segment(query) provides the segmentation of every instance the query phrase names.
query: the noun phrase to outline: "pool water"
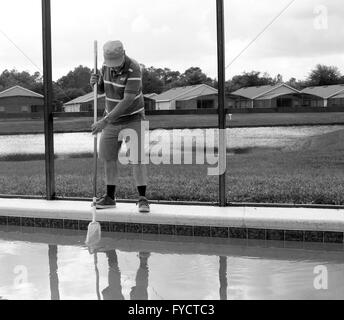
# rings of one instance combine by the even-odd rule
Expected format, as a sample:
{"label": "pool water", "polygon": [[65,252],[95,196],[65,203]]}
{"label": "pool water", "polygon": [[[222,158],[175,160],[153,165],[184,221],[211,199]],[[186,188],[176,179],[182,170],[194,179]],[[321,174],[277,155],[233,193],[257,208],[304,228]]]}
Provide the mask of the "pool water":
{"label": "pool water", "polygon": [[19,229],[7,227],[0,229],[0,299],[80,299],[143,300],[228,299],[344,299],[344,258],[342,245],[307,244],[301,245],[294,243],[233,241],[217,239],[196,239],[172,237],[150,236],[145,237],[127,234],[104,234],[99,250],[96,254],[91,254],[83,244],[85,233],[54,230]]}

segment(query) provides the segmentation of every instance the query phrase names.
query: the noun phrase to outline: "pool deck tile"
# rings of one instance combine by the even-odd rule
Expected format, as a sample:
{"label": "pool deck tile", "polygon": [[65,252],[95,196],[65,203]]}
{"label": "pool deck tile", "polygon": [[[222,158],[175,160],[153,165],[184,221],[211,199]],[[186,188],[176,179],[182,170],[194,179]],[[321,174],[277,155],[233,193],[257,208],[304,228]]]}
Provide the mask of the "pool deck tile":
{"label": "pool deck tile", "polygon": [[[46,218],[34,218],[34,227],[37,228],[50,228],[51,226],[51,220]],[[31,219],[29,218],[22,218],[23,220],[26,219]]]}
{"label": "pool deck tile", "polygon": [[50,228],[55,229],[63,229],[63,220],[55,219],[50,219]]}
{"label": "pool deck tile", "polygon": [[304,239],[302,239],[306,242],[321,242],[321,244],[324,240],[324,232],[318,231],[305,231],[304,234]]}
{"label": "pool deck tile", "polygon": [[24,218],[26,217],[22,218],[22,226],[27,227],[34,227],[35,225],[35,219],[33,218]]}
{"label": "pool deck tile", "polygon": [[222,238],[228,238],[229,236],[229,232],[228,227],[211,227],[211,237]]}
{"label": "pool deck tile", "polygon": [[126,226],[126,232],[131,233],[138,233],[136,234],[142,233],[142,224],[138,223],[127,223]]}
{"label": "pool deck tile", "polygon": [[[106,221],[102,222],[100,222],[101,228],[101,230],[105,232],[109,232],[110,230],[110,222]],[[79,231],[80,229],[80,220],[79,222]]]}
{"label": "pool deck tile", "polygon": [[195,227],[194,228],[194,236],[197,237],[211,237],[211,227],[207,227],[205,226],[203,227],[197,226]]}
{"label": "pool deck tile", "polygon": [[247,231],[247,235],[248,239],[263,240],[267,239],[266,238],[266,229],[248,229]]}
{"label": "pool deck tile", "polygon": [[344,233],[342,232],[324,232],[324,242],[327,243],[343,243],[344,241]]}
{"label": "pool deck tile", "polygon": [[10,226],[20,226],[21,224],[21,222],[22,218],[17,216],[8,216],[7,224]]}
{"label": "pool deck tile", "polygon": [[175,231],[175,235],[180,236],[193,236],[193,226],[180,225],[176,225]]}
{"label": "pool deck tile", "polygon": [[66,229],[75,230],[79,230],[79,221],[77,220],[68,219],[64,219],[63,222],[63,228]]}
{"label": "pool deck tile", "polygon": [[125,232],[126,230],[126,224],[124,223],[113,222],[109,222],[109,231],[112,232]]}
{"label": "pool deck tile", "polygon": [[157,224],[143,224],[142,227],[142,232],[145,234],[159,234],[159,225]]}
{"label": "pool deck tile", "polygon": [[175,226],[173,225],[160,225],[159,228],[159,234],[164,235],[174,235],[175,233]]}
{"label": "pool deck tile", "polygon": [[7,225],[8,219],[8,217],[6,216],[0,216],[0,225]]}
{"label": "pool deck tile", "polygon": [[299,230],[286,230],[285,233],[285,241],[293,241],[302,242],[304,239],[304,232]]}
{"label": "pool deck tile", "polygon": [[284,241],[284,230],[267,230],[266,238],[267,240],[276,241]]}
{"label": "pool deck tile", "polygon": [[[120,203],[116,209],[102,210],[97,210],[97,220],[102,224],[102,231],[152,234],[240,239],[287,241],[324,242],[344,243],[344,209],[328,209],[257,207],[233,206],[222,208],[214,206],[201,206],[167,205],[151,204],[151,214],[139,214],[134,203]],[[16,199],[0,199],[0,225],[47,228],[78,230],[87,230],[88,223],[92,218],[92,213],[89,202],[77,201],[55,201]]]}
{"label": "pool deck tile", "polygon": [[245,228],[234,228],[230,227],[229,230],[229,237],[235,239],[247,239],[247,229]]}

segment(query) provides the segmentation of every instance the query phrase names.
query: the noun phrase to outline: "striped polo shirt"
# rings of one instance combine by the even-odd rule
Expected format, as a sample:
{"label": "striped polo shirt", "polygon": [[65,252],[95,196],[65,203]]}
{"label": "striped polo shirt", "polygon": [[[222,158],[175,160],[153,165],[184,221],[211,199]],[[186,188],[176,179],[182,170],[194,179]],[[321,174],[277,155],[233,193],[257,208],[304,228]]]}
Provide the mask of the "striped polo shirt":
{"label": "striped polo shirt", "polygon": [[142,91],[142,74],[140,65],[133,59],[126,56],[124,66],[120,72],[116,73],[113,68],[108,67],[104,65],[102,68],[99,86],[100,93],[105,93],[106,103],[106,108],[105,112],[108,114],[113,110],[124,97],[124,93],[130,93],[136,95],[134,102],[130,105],[119,119],[114,122],[116,124],[130,121],[138,119],[144,119],[145,115],[144,108],[144,99]]}

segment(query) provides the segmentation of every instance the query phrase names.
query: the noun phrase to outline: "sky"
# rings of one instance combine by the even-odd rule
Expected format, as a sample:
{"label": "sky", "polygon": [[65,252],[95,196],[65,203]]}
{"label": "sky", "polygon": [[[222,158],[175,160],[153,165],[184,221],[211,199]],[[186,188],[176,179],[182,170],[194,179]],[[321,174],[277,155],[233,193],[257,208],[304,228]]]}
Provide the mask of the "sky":
{"label": "sky", "polygon": [[[93,40],[99,40],[99,63],[102,63],[102,46],[106,41],[120,39],[124,44],[128,55],[146,66],[165,67],[182,72],[189,68],[199,66],[209,77],[217,78],[216,5],[215,0],[67,0],[51,0],[52,6],[53,77],[55,81],[80,64],[93,67]],[[292,0],[225,0],[226,61],[226,78],[229,79],[235,75],[254,70],[269,73],[272,77],[282,73],[285,82],[291,78],[305,79],[311,70],[317,64],[336,65],[344,74],[344,40],[344,27],[341,22],[344,15],[344,7],[341,0],[295,0],[272,25],[268,26]],[[26,70],[30,72],[42,70],[41,17],[41,0],[0,0],[1,7],[0,34],[0,72],[6,69]],[[264,30],[265,30],[232,64],[232,60]]]}

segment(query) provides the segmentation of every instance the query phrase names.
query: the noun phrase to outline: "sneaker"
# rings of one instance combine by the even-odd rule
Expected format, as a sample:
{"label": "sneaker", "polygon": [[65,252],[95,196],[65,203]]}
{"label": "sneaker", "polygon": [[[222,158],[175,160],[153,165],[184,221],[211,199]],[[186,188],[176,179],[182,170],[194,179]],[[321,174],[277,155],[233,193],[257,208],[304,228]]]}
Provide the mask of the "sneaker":
{"label": "sneaker", "polygon": [[96,204],[96,208],[99,209],[103,209],[116,208],[116,200],[114,200],[107,195],[105,195],[98,200],[97,200]]}
{"label": "sneaker", "polygon": [[137,203],[139,212],[142,213],[148,213],[150,212],[150,208],[149,203],[146,197],[140,197]]}

